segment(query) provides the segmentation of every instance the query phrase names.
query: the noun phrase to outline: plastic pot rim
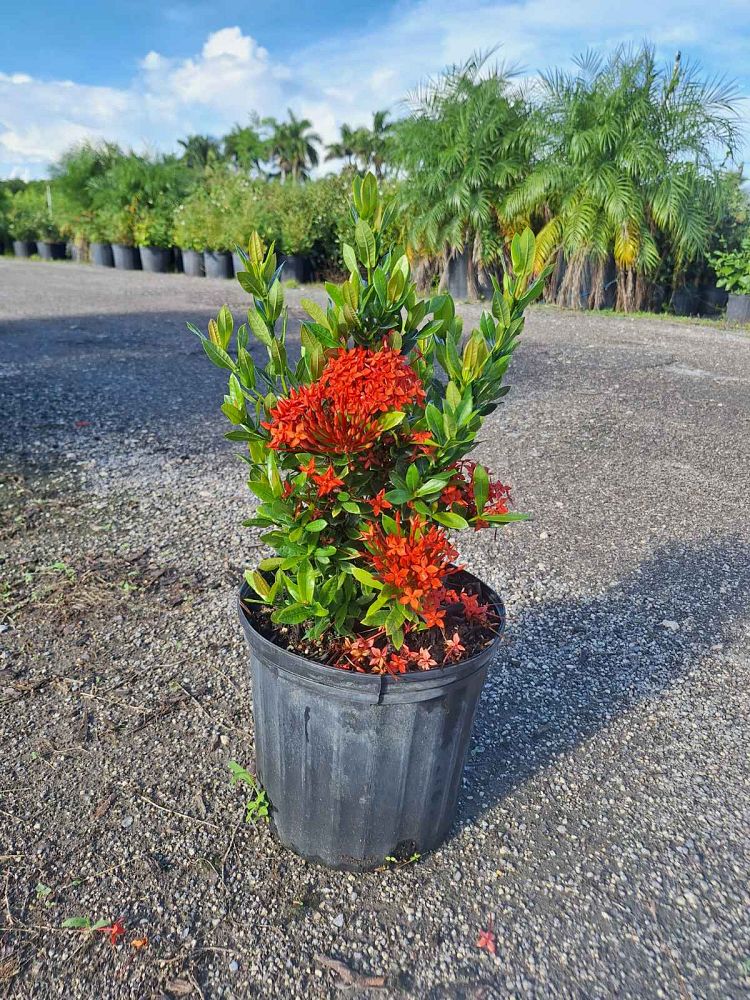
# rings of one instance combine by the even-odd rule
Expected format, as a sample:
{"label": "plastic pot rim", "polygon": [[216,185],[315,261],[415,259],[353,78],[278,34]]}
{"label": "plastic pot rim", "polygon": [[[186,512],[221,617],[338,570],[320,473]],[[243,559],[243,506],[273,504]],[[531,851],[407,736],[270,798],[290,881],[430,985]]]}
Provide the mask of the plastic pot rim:
{"label": "plastic pot rim", "polygon": [[250,620],[242,599],[254,593],[245,580],[241,586],[238,596],[238,610],[248,644],[253,652],[266,663],[282,671],[297,676],[300,680],[317,685],[328,686],[348,691],[354,700],[379,703],[386,695],[390,701],[415,701],[431,697],[434,690],[450,686],[465,679],[484,667],[498,650],[506,625],[506,614],[502,599],[486,584],[474,577],[483,587],[487,598],[494,604],[499,624],[492,642],[473,656],[457,663],[433,668],[426,671],[411,671],[400,675],[359,673],[344,670],[306,658],[277,645],[257,631]]}

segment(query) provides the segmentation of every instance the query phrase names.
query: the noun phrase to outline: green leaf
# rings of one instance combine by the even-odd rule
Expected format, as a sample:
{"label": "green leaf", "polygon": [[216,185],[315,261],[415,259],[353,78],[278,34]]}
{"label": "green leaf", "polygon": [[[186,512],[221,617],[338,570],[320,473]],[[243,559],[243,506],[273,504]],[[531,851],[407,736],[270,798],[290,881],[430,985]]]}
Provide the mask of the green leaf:
{"label": "green leaf", "polygon": [[378,422],[380,429],[384,432],[392,429],[400,424],[403,420],[405,416],[405,413],[401,411],[392,411],[380,417]]}
{"label": "green leaf", "polygon": [[413,493],[419,488],[421,480],[420,479],[419,472],[415,464],[410,464],[406,476],[406,485]]}
{"label": "green leaf", "polygon": [[62,922],[61,927],[67,929],[78,929],[91,927],[91,919],[88,917],[69,917]]}
{"label": "green leaf", "polygon": [[244,290],[256,297],[263,297],[266,293],[266,288],[265,283],[255,276],[252,272],[246,271],[239,271],[236,276],[238,281]]}
{"label": "green leaf", "polygon": [[245,579],[250,587],[265,601],[268,601],[271,591],[271,587],[260,572],[247,570],[245,573]]}
{"label": "green leaf", "polygon": [[344,262],[350,273],[359,273],[359,268],[355,251],[353,247],[347,243],[342,243],[342,254]]}
{"label": "green leaf", "polygon": [[484,514],[483,519],[492,524],[503,524],[530,520],[530,515],[525,513],[513,512],[514,513],[502,514]]}
{"label": "green leaf", "polygon": [[209,340],[204,338],[201,342],[205,352],[210,360],[218,367],[226,369],[230,371],[234,371],[234,363],[228,354],[220,347]]}
{"label": "green leaf", "polygon": [[468,521],[460,515],[448,511],[444,512],[436,512],[431,515],[434,520],[446,527],[453,529],[464,529],[469,527]]}
{"label": "green leaf", "polygon": [[217,326],[219,338],[219,346],[226,350],[232,337],[234,322],[232,314],[225,304],[220,310],[217,317]]}
{"label": "green leaf", "polygon": [[369,225],[363,219],[359,219],[356,225],[355,232],[355,240],[359,257],[362,262],[366,267],[371,268],[375,266],[376,260],[376,247],[373,233]]}
{"label": "green leaf", "polygon": [[486,469],[479,464],[474,468],[473,479],[474,496],[478,514],[481,515],[487,502],[489,495],[489,478]]}
{"label": "green leaf", "polygon": [[299,568],[297,576],[297,584],[300,596],[300,600],[302,604],[309,605],[312,601],[315,588],[315,572],[309,560],[304,560]]}
{"label": "green leaf", "polygon": [[308,298],[300,298],[300,305],[304,308],[314,321],[329,330],[328,319],[325,310],[316,302]]}
{"label": "green leaf", "polygon": [[535,240],[533,232],[527,227],[522,234],[515,234],[511,242],[511,258],[515,277],[522,283],[529,278],[533,270],[535,254]]}
{"label": "green leaf", "polygon": [[327,521],[321,518],[319,518],[305,525],[305,531],[312,533],[320,533],[327,525]]}
{"label": "green leaf", "polygon": [[277,624],[299,624],[309,619],[312,615],[311,609],[300,603],[295,603],[279,610],[272,615],[272,621]]}
{"label": "green leaf", "polygon": [[253,333],[259,341],[267,347],[271,347],[273,343],[273,338],[265,322],[256,309],[252,308],[248,310],[248,322]]}
{"label": "green leaf", "polygon": [[371,573],[364,569],[355,565],[350,565],[349,568],[350,573],[362,584],[376,590],[381,590],[384,585],[374,577]]}

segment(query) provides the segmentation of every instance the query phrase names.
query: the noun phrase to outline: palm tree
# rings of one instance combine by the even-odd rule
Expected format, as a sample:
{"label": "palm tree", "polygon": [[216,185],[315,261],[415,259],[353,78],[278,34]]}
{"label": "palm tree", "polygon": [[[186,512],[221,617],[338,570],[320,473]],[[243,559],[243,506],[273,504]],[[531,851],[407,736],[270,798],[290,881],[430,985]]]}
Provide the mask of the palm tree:
{"label": "palm tree", "polygon": [[252,115],[250,125],[246,126],[235,125],[229,133],[222,140],[223,155],[235,168],[249,173],[253,171],[260,175],[263,173],[261,163],[268,158],[268,139],[261,135],[261,124],[256,114]]}
{"label": "palm tree", "polygon": [[263,119],[263,124],[269,126],[272,132],[269,142],[269,152],[278,165],[282,182],[289,176],[295,181],[308,179],[310,169],[318,165],[319,157],[317,146],[323,143],[318,133],[310,131],[313,122],[305,118],[298,119],[292,110],[288,108],[288,121],[280,122],[272,118]]}
{"label": "palm tree", "polygon": [[477,265],[490,265],[500,260],[505,245],[497,209],[511,187],[523,175],[528,161],[519,137],[528,110],[523,92],[512,83],[512,73],[499,66],[487,67],[487,55],[476,54],[462,66],[451,67],[434,80],[429,80],[411,99],[413,114],[394,125],[394,161],[406,171],[407,177],[403,187],[402,207],[408,222],[409,243],[419,252],[444,258],[441,285],[447,280],[447,261],[453,253],[467,249],[467,283],[470,296],[478,296]]}
{"label": "palm tree", "polygon": [[340,126],[340,140],[326,146],[326,161],[338,159],[344,159],[349,167],[353,166],[353,161],[359,141],[358,131],[345,123]]}
{"label": "palm tree", "polygon": [[210,136],[195,134],[189,136],[185,139],[178,140],[178,144],[184,148],[183,158],[191,168],[204,169],[208,164],[221,158],[221,149],[218,141]]}
{"label": "palm tree", "polygon": [[360,129],[356,135],[355,152],[359,158],[364,172],[372,168],[379,179],[383,176],[384,166],[388,159],[394,125],[389,120],[389,110],[380,110],[373,113],[373,120],[372,127]]}
{"label": "palm tree", "polygon": [[542,226],[537,239],[538,265],[557,255],[558,266],[552,294],[560,304],[603,306],[607,269],[614,267],[616,308],[628,311],[647,307],[654,276],[668,251],[678,269],[705,252],[725,186],[717,183],[716,149],[731,157],[738,141],[733,89],[722,81],[705,81],[678,56],[672,68],[659,69],[650,45],[634,50],[620,47],[606,60],[591,53],[578,59],[576,72],[554,71],[543,76],[540,107],[524,129],[524,140],[538,158],[531,172],[507,198],[502,211],[510,222],[536,217]]}

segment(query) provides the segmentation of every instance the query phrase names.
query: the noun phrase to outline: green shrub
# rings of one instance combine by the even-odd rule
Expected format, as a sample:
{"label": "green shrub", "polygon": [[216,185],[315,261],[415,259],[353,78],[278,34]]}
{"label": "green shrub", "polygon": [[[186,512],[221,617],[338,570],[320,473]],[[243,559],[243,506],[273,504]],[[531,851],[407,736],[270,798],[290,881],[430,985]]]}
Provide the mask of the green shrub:
{"label": "green shrub", "polygon": [[91,191],[96,238],[115,243],[157,245],[172,245],[173,218],[176,208],[194,186],[198,175],[183,162],[172,156],[149,159],[131,154],[116,157],[101,175],[91,178],[89,185]]}
{"label": "green shrub", "polygon": [[43,182],[33,182],[15,193],[12,197],[8,211],[8,230],[14,240],[56,240],[60,238],[60,231],[48,204],[47,184]]}
{"label": "green shrub", "polygon": [[717,286],[725,289],[732,294],[750,294],[750,235],[743,240],[739,250],[719,252],[710,257],[710,262],[717,276]]}

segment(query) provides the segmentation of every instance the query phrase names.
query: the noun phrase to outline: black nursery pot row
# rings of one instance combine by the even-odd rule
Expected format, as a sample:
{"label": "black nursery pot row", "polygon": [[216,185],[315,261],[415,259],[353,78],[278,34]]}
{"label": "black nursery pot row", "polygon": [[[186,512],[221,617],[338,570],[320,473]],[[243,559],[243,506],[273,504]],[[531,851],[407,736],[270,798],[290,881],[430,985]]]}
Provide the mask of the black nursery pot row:
{"label": "black nursery pot row", "polygon": [[[89,247],[89,259],[93,265],[124,270],[141,270],[154,273],[181,272],[189,276],[230,279],[245,266],[239,254],[225,251],[199,251],[175,248],[147,246],[135,247],[127,245],[92,242]],[[12,242],[15,257],[28,258],[35,254],[46,260],[59,260],[67,257],[67,244],[62,242],[16,240]],[[293,279],[301,283],[312,280],[312,266],[309,258],[299,255],[279,255],[279,261],[284,263],[283,279]],[[77,260],[83,259],[76,247],[71,247],[71,256]]]}
{"label": "black nursery pot row", "polygon": [[[90,247],[90,257],[93,264],[127,270],[141,270],[153,272],[179,271],[188,276],[230,279],[245,266],[239,254],[226,251],[199,251],[186,249],[154,247],[133,247],[117,244],[92,243]],[[312,279],[312,267],[309,259],[300,255],[279,256],[284,263],[284,280],[293,279],[301,283]]]}

